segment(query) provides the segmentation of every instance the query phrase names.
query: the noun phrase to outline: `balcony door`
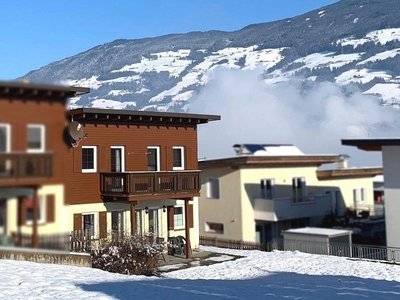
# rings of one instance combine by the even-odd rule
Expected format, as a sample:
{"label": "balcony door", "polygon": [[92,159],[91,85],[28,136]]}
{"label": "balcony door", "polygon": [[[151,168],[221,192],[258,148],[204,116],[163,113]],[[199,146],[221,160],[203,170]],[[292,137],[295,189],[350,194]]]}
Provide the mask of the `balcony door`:
{"label": "balcony door", "polygon": [[149,146],[148,148],[147,146],[148,165],[148,171],[160,171],[160,147],[156,146]]}
{"label": "balcony door", "polygon": [[125,150],[123,146],[112,146],[111,149],[111,172],[125,172]]}
{"label": "balcony door", "polygon": [[[111,163],[110,161],[111,168],[111,172],[117,172],[115,173],[125,172],[125,150],[123,146],[112,146],[111,149]],[[115,174],[117,175],[112,178],[113,191],[117,191],[122,192],[124,191],[124,181],[123,176]]]}
{"label": "balcony door", "polygon": [[[11,145],[10,144],[10,125],[8,124],[0,124],[0,154],[10,152]],[[5,176],[8,175],[9,171],[10,171],[11,163],[9,160],[3,159],[0,156],[0,177],[1,175]]]}

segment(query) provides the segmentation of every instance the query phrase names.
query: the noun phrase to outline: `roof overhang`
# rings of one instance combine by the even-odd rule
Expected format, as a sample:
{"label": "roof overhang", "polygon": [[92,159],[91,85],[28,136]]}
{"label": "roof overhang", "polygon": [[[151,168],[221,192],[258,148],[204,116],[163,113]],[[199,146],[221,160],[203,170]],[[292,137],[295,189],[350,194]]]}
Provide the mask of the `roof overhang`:
{"label": "roof overhang", "polygon": [[400,146],[400,138],[361,138],[359,139],[342,139],[342,145],[351,146],[357,147],[358,149],[368,151],[382,151],[382,146]]}
{"label": "roof overhang", "polygon": [[74,120],[83,123],[97,123],[134,124],[157,125],[195,125],[202,124],[221,119],[221,117],[217,115],[210,115],[194,114],[180,113],[164,112],[144,111],[122,110],[107,109],[87,108],[78,108],[68,112],[69,115],[73,116]]}
{"label": "roof overhang", "polygon": [[317,176],[319,180],[333,180],[337,179],[360,178],[372,178],[378,175],[382,175],[383,173],[383,168],[379,167],[375,167],[377,168],[356,168],[325,170],[318,170],[317,172]]}
{"label": "roof overhang", "polygon": [[327,164],[337,162],[339,159],[339,155],[301,155],[297,156],[241,156],[229,158],[210,160],[199,161],[198,164],[201,170],[207,169],[228,167],[232,168],[245,167],[255,168],[282,167],[305,166],[319,166],[323,164]]}
{"label": "roof overhang", "polygon": [[33,83],[22,81],[0,81],[0,96],[11,97],[27,98],[42,99],[50,98],[51,99],[62,98],[67,99],[65,98],[73,97],[88,93],[90,92],[90,88],[78,87],[65,86],[61,85],[41,84]]}

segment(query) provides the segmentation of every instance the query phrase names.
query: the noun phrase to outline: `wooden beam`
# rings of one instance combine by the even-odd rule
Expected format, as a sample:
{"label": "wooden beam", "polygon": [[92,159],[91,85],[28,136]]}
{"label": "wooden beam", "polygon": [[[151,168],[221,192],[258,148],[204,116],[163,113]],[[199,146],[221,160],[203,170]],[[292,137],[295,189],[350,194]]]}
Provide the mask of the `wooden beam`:
{"label": "wooden beam", "polygon": [[136,234],[136,212],[135,208],[136,202],[131,202],[130,205],[130,209],[131,227],[131,234],[132,236]]}
{"label": "wooden beam", "polygon": [[39,248],[39,244],[38,227],[39,208],[38,197],[38,188],[36,187],[34,188],[33,199],[33,226],[32,231],[33,229],[32,236],[32,244],[33,248]]}
{"label": "wooden beam", "polygon": [[185,246],[186,258],[190,258],[191,256],[190,235],[189,220],[189,212],[188,214],[189,208],[189,200],[187,199],[185,199],[185,237],[186,241]]}

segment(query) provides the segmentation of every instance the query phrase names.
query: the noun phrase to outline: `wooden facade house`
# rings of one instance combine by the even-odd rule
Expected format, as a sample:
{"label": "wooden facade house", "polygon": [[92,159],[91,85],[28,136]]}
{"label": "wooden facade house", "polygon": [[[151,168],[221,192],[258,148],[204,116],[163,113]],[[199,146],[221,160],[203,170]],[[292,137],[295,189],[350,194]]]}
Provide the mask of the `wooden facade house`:
{"label": "wooden facade house", "polygon": [[197,201],[192,201],[199,196],[200,186],[200,173],[198,169],[197,126],[215,120],[220,120],[219,116],[158,112],[80,108],[67,112],[71,122],[78,122],[83,128],[85,138],[75,147],[70,147],[66,169],[66,199],[70,207],[70,216],[71,227],[75,230],[91,230],[94,237],[104,237],[109,233],[129,232],[133,234],[151,235],[165,240],[169,237],[183,235],[186,239],[186,255],[191,255],[188,247],[198,245]]}
{"label": "wooden facade house", "polygon": [[[73,230],[89,230],[93,238],[105,237],[109,232],[148,235],[166,240],[170,237],[182,235],[186,238],[186,255],[190,255],[189,247],[198,245],[198,205],[196,200],[200,191],[200,174],[197,163],[197,126],[221,118],[216,116],[181,113],[153,112],[84,108],[67,110],[68,98],[91,92],[88,88],[68,87],[20,82],[0,82],[0,237],[17,232],[32,234],[33,246],[38,246],[38,234],[65,232]],[[78,124],[83,138],[77,141],[71,137],[71,123]]]}
{"label": "wooden facade house", "polygon": [[64,186],[66,179],[65,167],[67,162],[69,145],[64,141],[64,134],[68,121],[66,114],[66,110],[68,98],[90,92],[87,88],[57,86],[22,82],[0,81],[0,236],[9,236],[13,233],[28,233],[32,235],[32,246],[38,246],[38,232],[43,233],[62,230],[62,226],[55,226],[57,219],[61,219],[62,209],[64,202]]}

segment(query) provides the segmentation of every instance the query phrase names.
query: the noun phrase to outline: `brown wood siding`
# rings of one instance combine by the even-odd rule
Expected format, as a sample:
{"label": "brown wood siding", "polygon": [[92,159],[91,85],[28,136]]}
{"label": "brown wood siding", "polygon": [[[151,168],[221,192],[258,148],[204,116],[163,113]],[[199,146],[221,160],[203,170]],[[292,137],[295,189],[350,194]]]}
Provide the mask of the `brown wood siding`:
{"label": "brown wood siding", "polygon": [[18,217],[17,224],[18,226],[22,226],[26,224],[26,198],[24,197],[19,197],[18,200]]}
{"label": "brown wood siding", "polygon": [[167,224],[168,230],[173,230],[174,228],[174,206],[167,206]]}
{"label": "brown wood siding", "polygon": [[[147,146],[160,146],[161,171],[168,171],[172,170],[172,147],[178,145],[191,149],[191,156],[187,158],[187,169],[192,170],[197,169],[197,131],[195,126],[177,126],[109,125],[100,124],[96,125],[90,124],[84,124],[84,132],[88,135],[87,139],[82,140],[77,148],[71,148],[68,162],[66,165],[68,177],[67,186],[69,204],[96,203],[102,202],[100,194],[99,174],[105,167],[106,171],[111,171],[110,160],[111,162],[111,146],[125,146],[125,171],[147,171]],[[97,146],[98,169],[98,173],[82,173],[80,157],[76,159],[80,162],[74,161],[75,153],[81,154],[81,146]],[[103,148],[107,149],[105,157]]]}
{"label": "brown wood siding", "polygon": [[193,212],[193,204],[189,204],[188,207],[188,226],[189,228],[193,228],[194,227]]}
{"label": "brown wood siding", "polygon": [[[0,117],[1,123],[8,123],[11,127],[11,151],[20,151],[25,152],[27,149],[27,124],[44,124],[46,134],[45,139],[45,152],[55,152],[53,159],[53,177],[40,180],[37,184],[60,184],[65,182],[66,175],[65,168],[65,164],[68,153],[68,147],[64,140],[64,131],[68,123],[66,116],[66,101],[60,100],[45,100],[41,101],[35,100],[12,98],[9,97],[5,98],[0,97]],[[0,186],[13,185],[12,181],[0,181]],[[34,182],[30,181],[30,184],[35,184]]]}
{"label": "brown wood siding", "polygon": [[103,212],[99,212],[99,237],[102,238],[106,238],[107,236],[107,212],[105,211],[101,211]]}
{"label": "brown wood siding", "polygon": [[74,230],[82,230],[82,214],[80,213],[76,214],[74,214],[73,225]]}
{"label": "brown wood siding", "polygon": [[55,195],[51,194],[47,195],[46,196],[46,201],[45,199],[46,205],[46,223],[54,223],[55,221]]}

